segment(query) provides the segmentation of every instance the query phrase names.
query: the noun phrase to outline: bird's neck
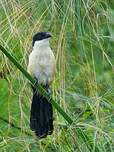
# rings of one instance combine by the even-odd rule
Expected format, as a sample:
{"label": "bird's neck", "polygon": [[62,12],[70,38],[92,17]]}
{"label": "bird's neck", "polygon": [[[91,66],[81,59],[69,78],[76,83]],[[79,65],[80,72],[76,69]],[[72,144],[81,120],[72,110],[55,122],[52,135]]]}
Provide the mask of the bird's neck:
{"label": "bird's neck", "polygon": [[48,39],[44,39],[44,40],[37,41],[34,43],[33,50],[36,50],[34,51],[41,49],[42,50],[48,47],[49,47],[49,40]]}

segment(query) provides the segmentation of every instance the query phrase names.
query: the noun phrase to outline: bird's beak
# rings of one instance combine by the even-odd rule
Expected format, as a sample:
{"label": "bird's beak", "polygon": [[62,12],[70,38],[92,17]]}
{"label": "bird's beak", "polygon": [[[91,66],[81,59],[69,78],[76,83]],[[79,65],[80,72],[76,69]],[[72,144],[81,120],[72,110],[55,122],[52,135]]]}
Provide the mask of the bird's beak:
{"label": "bird's beak", "polygon": [[46,38],[48,38],[52,37],[52,34],[50,33],[46,33]]}

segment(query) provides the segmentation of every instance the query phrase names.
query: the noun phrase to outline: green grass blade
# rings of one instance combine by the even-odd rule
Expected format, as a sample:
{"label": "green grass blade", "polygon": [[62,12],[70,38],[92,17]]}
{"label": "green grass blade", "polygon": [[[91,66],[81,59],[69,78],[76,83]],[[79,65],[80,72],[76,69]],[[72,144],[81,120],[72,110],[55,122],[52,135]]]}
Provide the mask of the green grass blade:
{"label": "green grass blade", "polygon": [[[76,134],[79,135],[77,136],[81,138],[86,145],[89,151],[92,152],[93,150],[93,144],[90,139],[86,133],[84,133],[84,131],[79,127],[80,128],[76,128]],[[99,152],[98,146],[97,148],[95,145],[95,152]]]}
{"label": "green grass blade", "polygon": [[31,84],[37,88],[39,92],[45,96],[52,104],[56,109],[64,118],[69,124],[72,124],[73,121],[67,113],[60,107],[58,103],[53,100],[52,97],[50,98],[47,93],[41,86],[36,84],[36,80],[32,78],[30,74],[23,68],[11,54],[1,45],[0,44],[0,49],[8,58],[23,74],[31,83]]}

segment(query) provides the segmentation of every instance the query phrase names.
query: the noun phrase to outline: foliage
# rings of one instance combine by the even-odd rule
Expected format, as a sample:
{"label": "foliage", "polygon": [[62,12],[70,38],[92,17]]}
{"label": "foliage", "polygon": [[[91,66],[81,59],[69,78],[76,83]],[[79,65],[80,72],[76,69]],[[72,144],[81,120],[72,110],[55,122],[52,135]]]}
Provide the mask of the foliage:
{"label": "foliage", "polygon": [[53,48],[56,59],[57,67],[57,72],[52,86],[53,92],[53,98],[57,100],[61,106],[72,118],[75,122],[69,127],[55,109],[55,124],[54,122],[55,129],[53,135],[50,136],[43,140],[38,140],[30,130],[29,125],[29,116],[32,93],[30,86],[27,80],[7,58],[7,57],[0,52],[0,151],[6,152],[19,151],[35,152],[68,151],[84,152],[93,151],[114,152],[114,143],[113,145],[114,137],[114,102],[113,104],[114,96],[114,91],[113,87],[114,81],[113,71],[114,57],[113,52],[114,42],[114,23],[113,19],[114,15],[114,2],[107,0],[41,0],[43,1],[37,0],[36,1],[30,0],[14,0],[10,1],[6,0],[0,0],[0,43],[10,51],[17,59],[25,70],[27,66],[29,53],[32,51],[31,42],[33,34],[39,31],[51,31],[53,35],[51,42],[51,47]]}

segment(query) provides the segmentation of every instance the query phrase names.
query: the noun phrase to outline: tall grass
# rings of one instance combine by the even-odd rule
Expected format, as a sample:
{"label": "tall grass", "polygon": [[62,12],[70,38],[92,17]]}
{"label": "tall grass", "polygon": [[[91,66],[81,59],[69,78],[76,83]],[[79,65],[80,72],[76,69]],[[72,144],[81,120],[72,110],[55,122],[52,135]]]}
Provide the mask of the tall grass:
{"label": "tall grass", "polygon": [[[66,112],[70,114],[74,122],[71,126],[67,126],[63,118],[59,115],[57,111],[54,112],[54,134],[43,140],[38,141],[29,128],[29,118],[32,93],[30,86],[25,78],[0,51],[0,151],[12,152],[13,151],[21,151],[34,152],[40,151],[47,152],[56,151],[69,152],[73,151],[80,152],[96,151],[105,152],[114,152],[114,146],[113,142],[114,138],[114,118],[113,120],[114,112],[114,103],[113,105],[114,91],[113,87],[114,81],[113,71],[114,57],[113,52],[114,42],[114,32],[113,28],[114,24],[113,20],[114,12],[114,2],[106,0],[69,0],[45,0],[41,1],[25,0],[18,1],[14,0],[0,0],[0,44],[7,48],[17,59],[20,64],[26,69],[28,62],[28,56],[32,49],[31,45],[32,35],[38,31],[51,31],[53,35],[51,42],[51,47],[52,47],[56,58],[57,68],[55,79],[52,85],[53,93],[53,98],[60,102],[59,104],[63,107]],[[10,124],[16,124],[14,127]],[[26,134],[28,131],[31,135]],[[16,126],[20,127],[20,129],[16,128]]]}

